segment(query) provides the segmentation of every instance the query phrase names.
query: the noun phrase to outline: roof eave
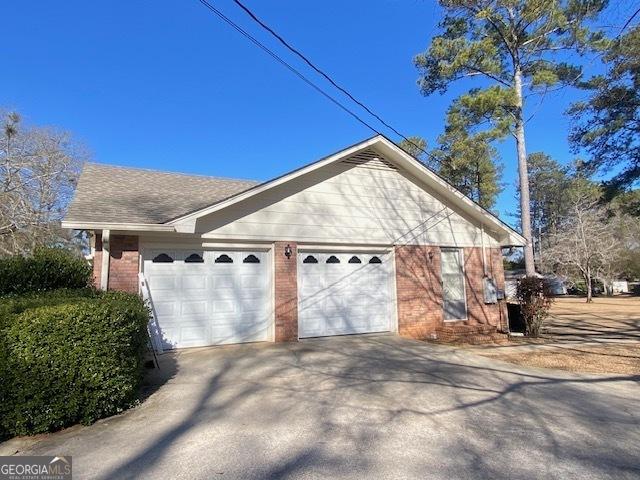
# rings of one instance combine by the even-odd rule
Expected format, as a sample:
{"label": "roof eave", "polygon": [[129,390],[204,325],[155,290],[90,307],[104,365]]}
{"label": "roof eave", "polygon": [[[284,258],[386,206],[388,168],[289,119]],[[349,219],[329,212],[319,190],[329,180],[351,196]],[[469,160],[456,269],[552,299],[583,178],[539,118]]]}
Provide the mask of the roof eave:
{"label": "roof eave", "polygon": [[175,232],[176,228],[172,225],[160,224],[130,223],[104,222],[76,221],[66,221],[66,220],[61,223],[62,228],[77,230],[94,230],[101,231],[105,230],[131,232]]}

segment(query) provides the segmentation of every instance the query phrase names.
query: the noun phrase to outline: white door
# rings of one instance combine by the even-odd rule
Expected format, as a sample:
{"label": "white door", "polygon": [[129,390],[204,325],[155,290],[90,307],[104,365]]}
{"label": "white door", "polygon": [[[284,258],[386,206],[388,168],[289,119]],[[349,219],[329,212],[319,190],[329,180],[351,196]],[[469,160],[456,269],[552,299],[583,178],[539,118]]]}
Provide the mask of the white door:
{"label": "white door", "polygon": [[362,333],[385,332],[391,329],[393,315],[392,268],[391,254],[300,252],[298,256],[298,300],[299,338]]}
{"label": "white door", "polygon": [[144,271],[165,349],[269,340],[271,321],[271,271],[268,253],[255,251],[153,250],[145,253]]}

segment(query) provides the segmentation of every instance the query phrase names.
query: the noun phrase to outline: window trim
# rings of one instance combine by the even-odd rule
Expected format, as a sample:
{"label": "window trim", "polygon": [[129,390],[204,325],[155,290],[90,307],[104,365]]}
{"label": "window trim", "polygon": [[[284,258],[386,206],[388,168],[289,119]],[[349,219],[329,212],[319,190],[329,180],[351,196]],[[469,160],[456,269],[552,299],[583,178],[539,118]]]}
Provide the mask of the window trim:
{"label": "window trim", "polygon": [[440,268],[440,278],[442,289],[443,322],[448,323],[468,321],[468,313],[467,290],[466,284],[467,282],[465,264],[464,248],[448,247],[440,248],[441,253],[447,251],[456,251],[458,252],[461,269],[463,288],[464,309],[465,313],[464,317],[460,318],[448,319],[444,319],[445,312],[444,283],[442,270],[442,254],[440,257],[441,261]]}

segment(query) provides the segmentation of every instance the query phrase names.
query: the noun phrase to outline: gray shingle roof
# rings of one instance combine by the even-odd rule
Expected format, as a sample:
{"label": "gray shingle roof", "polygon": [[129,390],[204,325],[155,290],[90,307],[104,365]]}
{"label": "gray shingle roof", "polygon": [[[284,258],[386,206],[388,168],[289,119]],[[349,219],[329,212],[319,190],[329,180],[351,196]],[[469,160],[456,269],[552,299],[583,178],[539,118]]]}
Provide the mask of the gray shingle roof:
{"label": "gray shingle roof", "polygon": [[148,224],[163,223],[188,213],[208,206],[252,187],[260,183],[254,181],[190,175],[92,163],[86,163],[81,174],[74,197],[69,207],[65,220],[69,222],[84,222],[143,223]]}

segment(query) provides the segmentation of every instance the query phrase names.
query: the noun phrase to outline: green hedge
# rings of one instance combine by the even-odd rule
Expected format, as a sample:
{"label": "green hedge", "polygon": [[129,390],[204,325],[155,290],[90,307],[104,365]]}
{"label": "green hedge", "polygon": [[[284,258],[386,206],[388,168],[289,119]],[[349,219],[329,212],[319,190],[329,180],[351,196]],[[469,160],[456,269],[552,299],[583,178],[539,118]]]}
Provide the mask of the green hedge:
{"label": "green hedge", "polygon": [[131,405],[136,399],[141,380],[147,337],[148,310],[139,296],[117,292],[100,294],[95,291],[74,292],[52,292],[46,295],[9,299],[0,312],[0,433],[15,435],[32,434],[54,430],[80,422],[86,424],[121,411]]}
{"label": "green hedge", "polygon": [[0,296],[14,294],[19,294],[52,290],[64,288],[69,290],[90,287],[92,273],[90,265],[82,258],[75,256],[66,250],[53,248],[43,248],[36,250],[32,256],[13,256],[0,259]]}
{"label": "green hedge", "polygon": [[85,299],[97,298],[101,293],[93,288],[85,288],[83,289],[63,289],[41,292],[33,292],[21,295],[8,295],[0,298],[0,323],[9,316],[18,314],[29,309],[46,306],[53,306],[72,303],[72,304]]}

